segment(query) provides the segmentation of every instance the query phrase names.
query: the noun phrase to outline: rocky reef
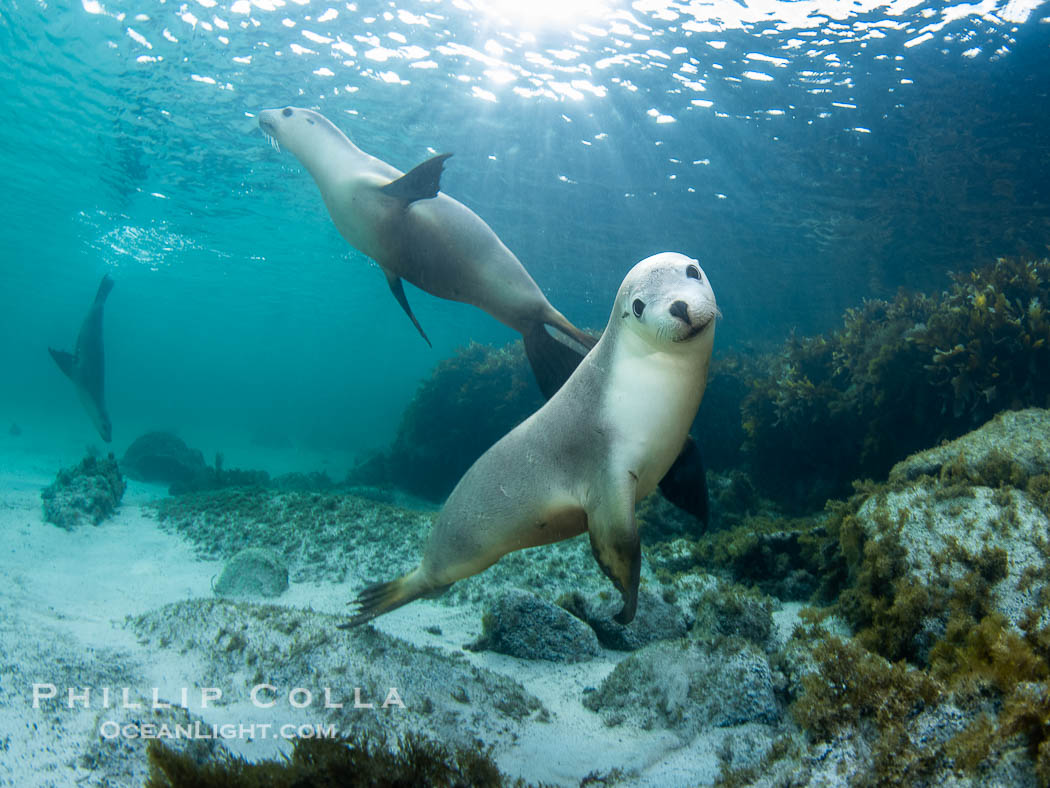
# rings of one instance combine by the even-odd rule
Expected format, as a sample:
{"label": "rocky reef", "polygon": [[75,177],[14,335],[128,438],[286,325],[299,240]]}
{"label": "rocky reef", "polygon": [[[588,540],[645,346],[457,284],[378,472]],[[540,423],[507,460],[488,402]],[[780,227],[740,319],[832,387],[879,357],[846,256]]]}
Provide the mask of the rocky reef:
{"label": "rocky reef", "polygon": [[55,481],[41,492],[44,519],[62,528],[69,529],[88,522],[97,525],[114,513],[126,489],[126,485],[113,454],[103,459],[90,453],[78,466],[59,470]]}
{"label": "rocky reef", "polygon": [[846,313],[842,328],[827,336],[791,338],[780,350],[722,372],[724,377],[744,380],[749,391],[738,411],[746,434],[745,461],[761,491],[800,512],[820,508],[827,498],[847,496],[853,479],[884,479],[892,465],[910,454],[964,434],[1002,410],[1050,405],[1050,262],[1001,259],[986,268],[953,276],[950,290],[935,297],[902,292],[891,301],[872,300]]}
{"label": "rocky reef", "polygon": [[[793,521],[797,541],[809,540],[826,560],[810,564],[815,572],[837,566],[843,570],[824,573],[824,593],[813,594],[821,606],[808,609],[771,662],[784,675],[784,700],[801,736],[794,732],[770,750],[761,766],[733,775],[733,784],[750,784],[778,773],[795,773],[797,785],[821,785],[834,774],[854,785],[910,784],[1047,785],[1050,779],[1050,528],[1050,411],[1004,412],[979,429],[943,446],[911,456],[894,467],[886,483],[861,485],[849,500],[831,504],[822,516]],[[746,581],[752,567],[731,549],[697,550],[710,570]]]}
{"label": "rocky reef", "polygon": [[[503,749],[570,714],[625,740],[662,736],[688,765],[690,784],[757,785],[1044,785],[1050,783],[1050,478],[1050,410],[1004,411],[973,432],[901,460],[881,483],[864,482],[817,514],[790,518],[768,511],[741,511],[721,530],[700,535],[658,529],[660,542],[645,540],[638,617],[626,628],[610,620],[620,600],[596,566],[584,538],[509,555],[481,575],[461,581],[436,602],[441,617],[418,633],[424,648],[367,628],[345,633],[333,628],[340,618],[307,611],[214,599],[178,603],[129,620],[128,626],[153,648],[195,654],[205,665],[201,680],[299,686],[348,683],[375,697],[394,684],[411,689],[407,713],[356,715],[346,709],[326,711],[326,719],[383,742],[395,760],[404,737],[425,736],[454,750],[480,738]],[[204,554],[229,558],[248,546],[266,546],[287,566],[291,580],[347,582],[355,588],[393,576],[415,564],[432,516],[336,492],[306,493],[263,488],[230,488],[179,496],[155,504],[159,518],[194,541]],[[460,647],[491,649],[500,673],[470,666]],[[547,669],[575,676],[549,696],[532,684]],[[443,642],[467,618],[476,644]],[[637,758],[623,764],[629,775],[646,768]],[[646,516],[658,521],[662,511],[649,507]]]}

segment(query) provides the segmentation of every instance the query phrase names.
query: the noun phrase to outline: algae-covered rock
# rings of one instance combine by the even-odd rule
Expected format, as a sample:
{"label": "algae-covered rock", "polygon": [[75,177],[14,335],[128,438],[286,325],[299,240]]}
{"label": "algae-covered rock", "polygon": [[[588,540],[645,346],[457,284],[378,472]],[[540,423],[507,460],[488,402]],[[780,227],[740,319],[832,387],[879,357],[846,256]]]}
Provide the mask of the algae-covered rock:
{"label": "algae-covered rock", "polygon": [[944,445],[920,452],[895,465],[890,473],[890,482],[904,482],[913,480],[922,475],[939,476],[946,466],[957,475],[964,475],[970,479],[992,485],[1008,480],[1015,464],[1023,475],[1032,476],[1050,472],[1050,411],[1032,408],[1018,411],[1007,411],[999,414],[978,429]]}
{"label": "algae-covered rock", "polygon": [[188,482],[204,472],[207,467],[202,453],[198,450],[189,448],[180,438],[168,432],[156,431],[144,434],[138,438],[128,447],[120,464],[125,474],[138,481],[169,483]]}
{"label": "algae-covered rock", "polygon": [[275,551],[265,548],[250,547],[237,552],[227,563],[214,587],[215,593],[221,596],[236,597],[252,596],[275,597],[283,593],[288,587],[288,569],[280,557]]}
{"label": "algae-covered rock", "polygon": [[879,646],[889,658],[911,657],[924,660],[931,645],[944,634],[955,598],[977,619],[994,611],[1019,628],[1032,608],[1037,608],[1048,583],[1046,546],[1050,540],[1050,520],[1023,492],[1013,489],[996,490],[979,486],[942,487],[935,484],[916,484],[900,491],[883,491],[870,496],[852,521],[863,532],[864,550],[858,574],[861,584],[845,594],[842,603],[856,623],[869,630],[861,635]]}
{"label": "algae-covered rock", "polygon": [[585,695],[583,705],[601,715],[606,725],[617,725],[628,721],[645,729],[667,728],[686,739],[705,727],[738,725],[752,722],[774,724],[781,718],[774,692],[772,673],[766,657],[754,647],[739,640],[721,639],[717,641],[678,640],[654,643],[634,653],[618,665],[595,691]]}
{"label": "algae-covered rock", "polygon": [[577,592],[559,600],[559,604],[575,616],[588,624],[596,633],[599,643],[607,648],[624,651],[633,651],[658,640],[682,638],[689,629],[690,621],[678,607],[648,589],[641,589],[639,593],[637,611],[634,619],[625,627],[612,618],[622,608],[622,601],[611,598],[604,600],[597,594],[586,595]]}
{"label": "algae-covered rock", "polygon": [[[241,722],[273,721],[275,711],[281,723],[332,723],[337,730],[373,735],[380,741],[393,741],[407,734],[424,735],[452,746],[477,747],[478,739],[495,746],[514,739],[520,732],[522,723],[544,707],[514,679],[471,665],[463,656],[416,646],[370,627],[344,631],[336,627],[345,617],[271,605],[221,599],[196,599],[174,603],[128,619],[126,626],[151,647],[182,663],[192,659],[194,680],[204,687],[221,687],[224,703],[239,704]],[[303,709],[290,704],[290,692],[297,687],[311,691],[312,703]],[[277,704],[272,710],[252,702],[252,690],[262,683],[273,689],[262,692],[261,701]],[[222,712],[206,711],[209,723],[226,719]],[[357,700],[374,706],[361,708]],[[425,785],[423,778],[410,784]]]}
{"label": "algae-covered rock", "polygon": [[88,455],[77,467],[60,470],[54,483],[43,490],[41,494],[45,520],[63,528],[69,529],[89,521],[96,525],[114,513],[127,486],[111,453],[106,459]]}
{"label": "algae-covered rock", "polygon": [[695,633],[701,636],[716,637],[721,636],[743,638],[767,652],[776,641],[773,614],[779,603],[773,598],[741,586],[720,584],[717,588],[711,589],[702,594],[697,609]]}
{"label": "algae-covered rock", "polygon": [[574,662],[588,659],[600,654],[601,650],[595,632],[577,618],[561,608],[543,600],[533,594],[517,589],[508,589],[498,596],[483,616],[483,633],[477,641],[468,647],[472,650],[489,650],[524,659],[560,662]]}

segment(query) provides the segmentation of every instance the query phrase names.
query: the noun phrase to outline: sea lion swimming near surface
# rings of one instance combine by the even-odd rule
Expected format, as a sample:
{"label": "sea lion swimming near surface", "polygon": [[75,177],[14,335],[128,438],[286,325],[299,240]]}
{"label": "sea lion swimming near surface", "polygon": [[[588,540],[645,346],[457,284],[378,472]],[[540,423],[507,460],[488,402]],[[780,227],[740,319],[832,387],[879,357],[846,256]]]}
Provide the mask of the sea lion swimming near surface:
{"label": "sea lion swimming near surface", "polygon": [[656,487],[680,454],[704,392],[711,355],[717,309],[713,291],[696,261],[677,253],[664,252],[635,264],[620,286],[606,331],[569,379],[547,403],[484,453],[460,480],[437,517],[418,566],[399,579],[366,587],[355,601],[359,610],[343,628],[359,625],[418,598],[438,594],[456,581],[483,571],[509,552],[567,539],[587,531],[597,563],[623,594],[624,606],[615,619],[625,625],[635,616],[641,555],[634,505]]}
{"label": "sea lion swimming near surface", "polygon": [[108,443],[112,437],[112,426],[104,403],[104,354],[102,328],[105,301],[114,284],[113,279],[107,274],[102,278],[94,300],[82,324],[73,354],[48,348],[49,352],[59,367],[73,383],[79,398],[103,440]]}
{"label": "sea lion swimming near surface", "polygon": [[262,110],[259,114],[259,126],[268,138],[291,151],[314,178],[335,226],[348,243],[377,262],[385,274],[392,293],[424,339],[430,342],[406,300],[402,278],[437,297],[473,304],[521,334],[539,386],[547,398],[553,394],[579,361],[580,353],[553,338],[544,326],[551,326],[589,350],[597,340],[577,328],[551,305],[521,263],[482,219],[463,204],[439,191],[443,163],[451,154],[437,155],[405,174],[385,162],[362,151],[328,119],[316,111],[294,107]]}

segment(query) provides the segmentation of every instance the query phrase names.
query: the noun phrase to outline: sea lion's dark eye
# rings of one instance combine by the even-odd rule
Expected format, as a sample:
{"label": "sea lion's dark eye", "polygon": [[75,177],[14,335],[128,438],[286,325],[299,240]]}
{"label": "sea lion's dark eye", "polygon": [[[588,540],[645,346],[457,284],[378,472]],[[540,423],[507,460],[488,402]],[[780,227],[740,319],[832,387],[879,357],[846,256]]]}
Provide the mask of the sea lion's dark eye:
{"label": "sea lion's dark eye", "polygon": [[688,265],[686,272],[687,278],[695,279],[699,280],[701,278],[699,270],[697,266],[693,265]]}
{"label": "sea lion's dark eye", "polygon": [[283,117],[288,117],[292,116],[293,112],[293,111],[290,107],[286,107],[282,112]]}
{"label": "sea lion's dark eye", "polygon": [[635,299],[632,306],[634,315],[638,318],[641,318],[646,305],[643,301],[639,299]]}
{"label": "sea lion's dark eye", "polygon": [[316,125],[315,121],[313,119],[309,118],[307,118],[307,122],[311,125]]}

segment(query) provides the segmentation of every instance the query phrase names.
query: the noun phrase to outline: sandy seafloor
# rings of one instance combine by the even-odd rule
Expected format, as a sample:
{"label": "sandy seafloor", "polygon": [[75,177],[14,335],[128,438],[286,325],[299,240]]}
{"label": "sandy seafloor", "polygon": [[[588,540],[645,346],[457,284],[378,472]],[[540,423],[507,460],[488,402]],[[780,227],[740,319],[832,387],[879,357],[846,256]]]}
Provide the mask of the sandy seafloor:
{"label": "sandy seafloor", "polygon": [[[60,468],[75,465],[83,457],[83,446],[4,435],[0,457],[0,778],[0,786],[140,785],[146,769],[143,742],[121,740],[127,783],[85,755],[96,748],[104,721],[122,721],[138,712],[101,708],[100,687],[111,687],[111,704],[119,707],[122,688],[130,687],[132,697],[150,698],[155,687],[160,699],[178,703],[182,687],[189,688],[189,710],[208,724],[322,724],[317,705],[296,710],[282,700],[272,709],[256,708],[239,681],[224,689],[223,705],[200,708],[199,655],[143,646],[124,621],[180,600],[214,596],[210,586],[222,571],[222,562],[197,559],[193,545],[175,533],[165,532],[144,504],[168,494],[164,486],[129,481],[118,513],[98,526],[84,525],[69,532],[43,521],[40,493]],[[517,681],[550,711],[550,719],[542,723],[526,720],[509,741],[500,738],[493,755],[505,776],[574,787],[588,774],[619,769],[627,775],[618,785],[671,787],[709,784],[719,776],[718,750],[725,736],[747,737],[747,726],[708,729],[685,745],[669,731],[645,730],[626,724],[610,728],[580,703],[585,687],[595,687],[629,653],[606,650],[596,659],[572,664],[524,660],[485,651],[471,652],[462,647],[480,635],[482,603],[468,603],[455,607],[423,599],[377,620],[376,628],[396,638],[451,654]],[[341,615],[356,589],[349,583],[294,582],[280,598],[260,602]],[[278,738],[235,739],[224,739],[226,748],[251,760],[272,757],[290,745]],[[33,683],[55,684],[60,695],[47,712],[31,705]],[[91,708],[65,709],[67,687],[94,686]],[[790,604],[775,616],[782,638],[794,624],[797,607]],[[231,466],[264,467],[265,458],[248,461],[247,451],[228,451]],[[319,456],[298,457],[275,471],[318,468]],[[349,702],[352,689],[337,686],[332,692]],[[346,458],[331,458],[326,467],[338,467]],[[394,708],[359,713],[398,713]]]}

